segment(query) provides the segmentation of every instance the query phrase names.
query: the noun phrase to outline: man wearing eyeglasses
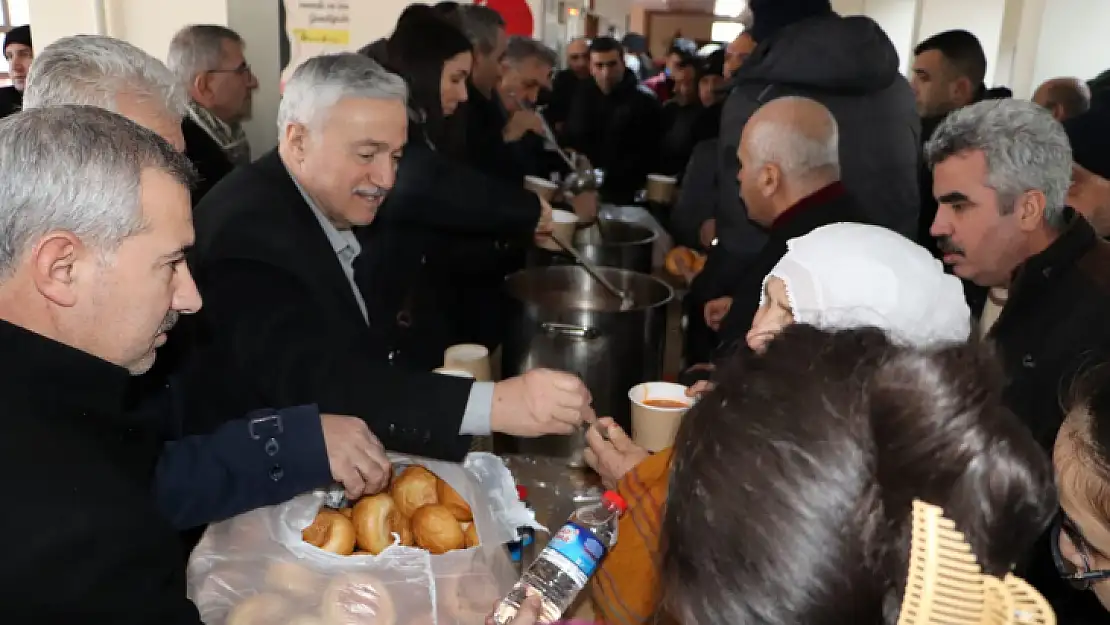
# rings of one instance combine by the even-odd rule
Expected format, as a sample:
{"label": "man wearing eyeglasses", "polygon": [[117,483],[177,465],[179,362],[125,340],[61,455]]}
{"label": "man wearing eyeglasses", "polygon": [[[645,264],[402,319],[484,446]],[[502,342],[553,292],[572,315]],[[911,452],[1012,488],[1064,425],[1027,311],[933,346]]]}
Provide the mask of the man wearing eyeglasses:
{"label": "man wearing eyeglasses", "polygon": [[172,38],[166,64],[187,89],[190,100],[189,111],[182,124],[186,145],[186,154],[198,171],[200,180],[192,196],[194,207],[209,189],[236,166],[248,164],[251,160],[250,146],[241,122],[251,117],[252,93],[259,87],[258,82],[244,56],[244,41],[236,31],[217,25],[188,25]]}

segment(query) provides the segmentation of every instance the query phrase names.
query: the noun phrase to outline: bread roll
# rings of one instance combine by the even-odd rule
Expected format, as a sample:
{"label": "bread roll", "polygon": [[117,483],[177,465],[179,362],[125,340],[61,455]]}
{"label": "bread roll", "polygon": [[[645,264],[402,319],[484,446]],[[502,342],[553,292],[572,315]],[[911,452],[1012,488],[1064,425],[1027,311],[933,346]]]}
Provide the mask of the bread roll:
{"label": "bread roll", "polygon": [[403,516],[411,518],[418,508],[425,505],[438,503],[436,476],[426,469],[419,466],[409,466],[401,474],[392,487],[391,493],[398,510]]}
{"label": "bread roll", "polygon": [[353,508],[348,507],[338,509],[338,513],[339,512],[349,519],[352,518]]}
{"label": "bread roll", "polygon": [[302,539],[306,542],[327,551],[341,555],[350,555],[353,551],[355,544],[355,530],[352,522],[336,510],[324,507],[320,509],[313,523],[302,532]]}
{"label": "bread roll", "polygon": [[395,625],[397,619],[394,604],[390,594],[381,581],[372,575],[361,573],[345,573],[334,578],[325,591],[321,602],[323,618],[328,625]]}
{"label": "bread roll", "polygon": [[470,548],[480,546],[480,543],[475,525],[472,523],[463,523],[461,524],[464,534],[466,548]]}
{"label": "bread roll", "polygon": [[437,479],[437,493],[438,503],[448,508],[459,522],[473,521],[473,514],[471,508],[458,492],[447,483],[441,479]]}
{"label": "bread roll", "polygon": [[393,532],[401,536],[401,544],[412,545],[411,532],[408,528],[408,521],[399,512],[392,497],[385,493],[361,498],[353,509],[352,519],[356,534],[356,542],[360,549],[377,556],[394,542]]}
{"label": "bread roll", "polygon": [[280,621],[292,607],[287,599],[277,594],[271,593],[263,593],[246,598],[235,606],[230,612],[224,625],[269,625]]}
{"label": "bread roll", "polygon": [[449,509],[441,505],[434,504],[424,506],[418,509],[411,519],[413,536],[417,545],[427,550],[433,554],[441,554],[452,550],[465,548],[465,538],[462,528]]}
{"label": "bread roll", "polygon": [[301,598],[318,597],[324,586],[326,578],[297,563],[276,561],[268,567],[265,576],[265,582],[270,589],[283,595]]}

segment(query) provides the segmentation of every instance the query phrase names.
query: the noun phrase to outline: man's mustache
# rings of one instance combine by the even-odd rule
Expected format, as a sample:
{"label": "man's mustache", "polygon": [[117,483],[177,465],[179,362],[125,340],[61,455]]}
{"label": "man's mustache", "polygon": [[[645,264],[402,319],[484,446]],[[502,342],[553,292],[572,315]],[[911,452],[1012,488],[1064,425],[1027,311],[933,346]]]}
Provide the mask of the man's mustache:
{"label": "man's mustache", "polygon": [[158,330],[158,334],[168,333],[176,324],[179,318],[179,313],[176,311],[170,311],[164,319]]}
{"label": "man's mustache", "polygon": [[390,190],[379,187],[375,187],[370,189],[360,188],[355,189],[354,194],[363,198],[372,200],[385,198]]}
{"label": "man's mustache", "polygon": [[954,243],[949,236],[937,237],[937,242],[938,248],[943,254],[950,255],[965,255],[964,250]]}

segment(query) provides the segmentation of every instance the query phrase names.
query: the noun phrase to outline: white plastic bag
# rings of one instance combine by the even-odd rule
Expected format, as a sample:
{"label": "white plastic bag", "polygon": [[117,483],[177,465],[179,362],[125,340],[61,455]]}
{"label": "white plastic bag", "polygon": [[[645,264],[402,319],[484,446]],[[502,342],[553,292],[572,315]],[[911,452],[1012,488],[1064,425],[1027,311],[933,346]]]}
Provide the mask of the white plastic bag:
{"label": "white plastic bag", "polygon": [[210,527],[193,553],[188,567],[189,593],[207,625],[459,625],[482,624],[494,603],[509,590],[518,577],[503,545],[515,539],[516,528],[527,525],[541,529],[531,512],[518,500],[512,476],[499,458],[488,453],[471,453],[463,465],[390,454],[395,470],[418,463],[437,475],[458,492],[472,508],[481,546],[434,556],[421,549],[394,545],[377,556],[342,556],[323,551],[302,541],[301,531],[311,523],[328,496],[324,492],[308,493],[284,504],[256,510]]}

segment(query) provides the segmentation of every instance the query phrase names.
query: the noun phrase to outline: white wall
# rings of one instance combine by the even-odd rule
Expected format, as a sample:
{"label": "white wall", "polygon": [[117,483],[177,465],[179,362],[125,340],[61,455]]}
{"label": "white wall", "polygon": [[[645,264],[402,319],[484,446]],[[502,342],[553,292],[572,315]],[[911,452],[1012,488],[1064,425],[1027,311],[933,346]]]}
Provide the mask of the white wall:
{"label": "white wall", "polygon": [[1076,76],[1089,80],[1110,67],[1110,47],[1107,43],[1106,27],[1110,22],[1110,3],[1106,0],[1049,0],[1042,16],[1033,74],[1034,87],[1045,79],[1062,76]]}
{"label": "white wall", "polygon": [[863,13],[876,21],[886,33],[897,49],[903,73],[908,73],[909,68],[912,64],[912,51],[915,45],[914,38],[915,34],[916,0],[865,0],[863,9]]}

